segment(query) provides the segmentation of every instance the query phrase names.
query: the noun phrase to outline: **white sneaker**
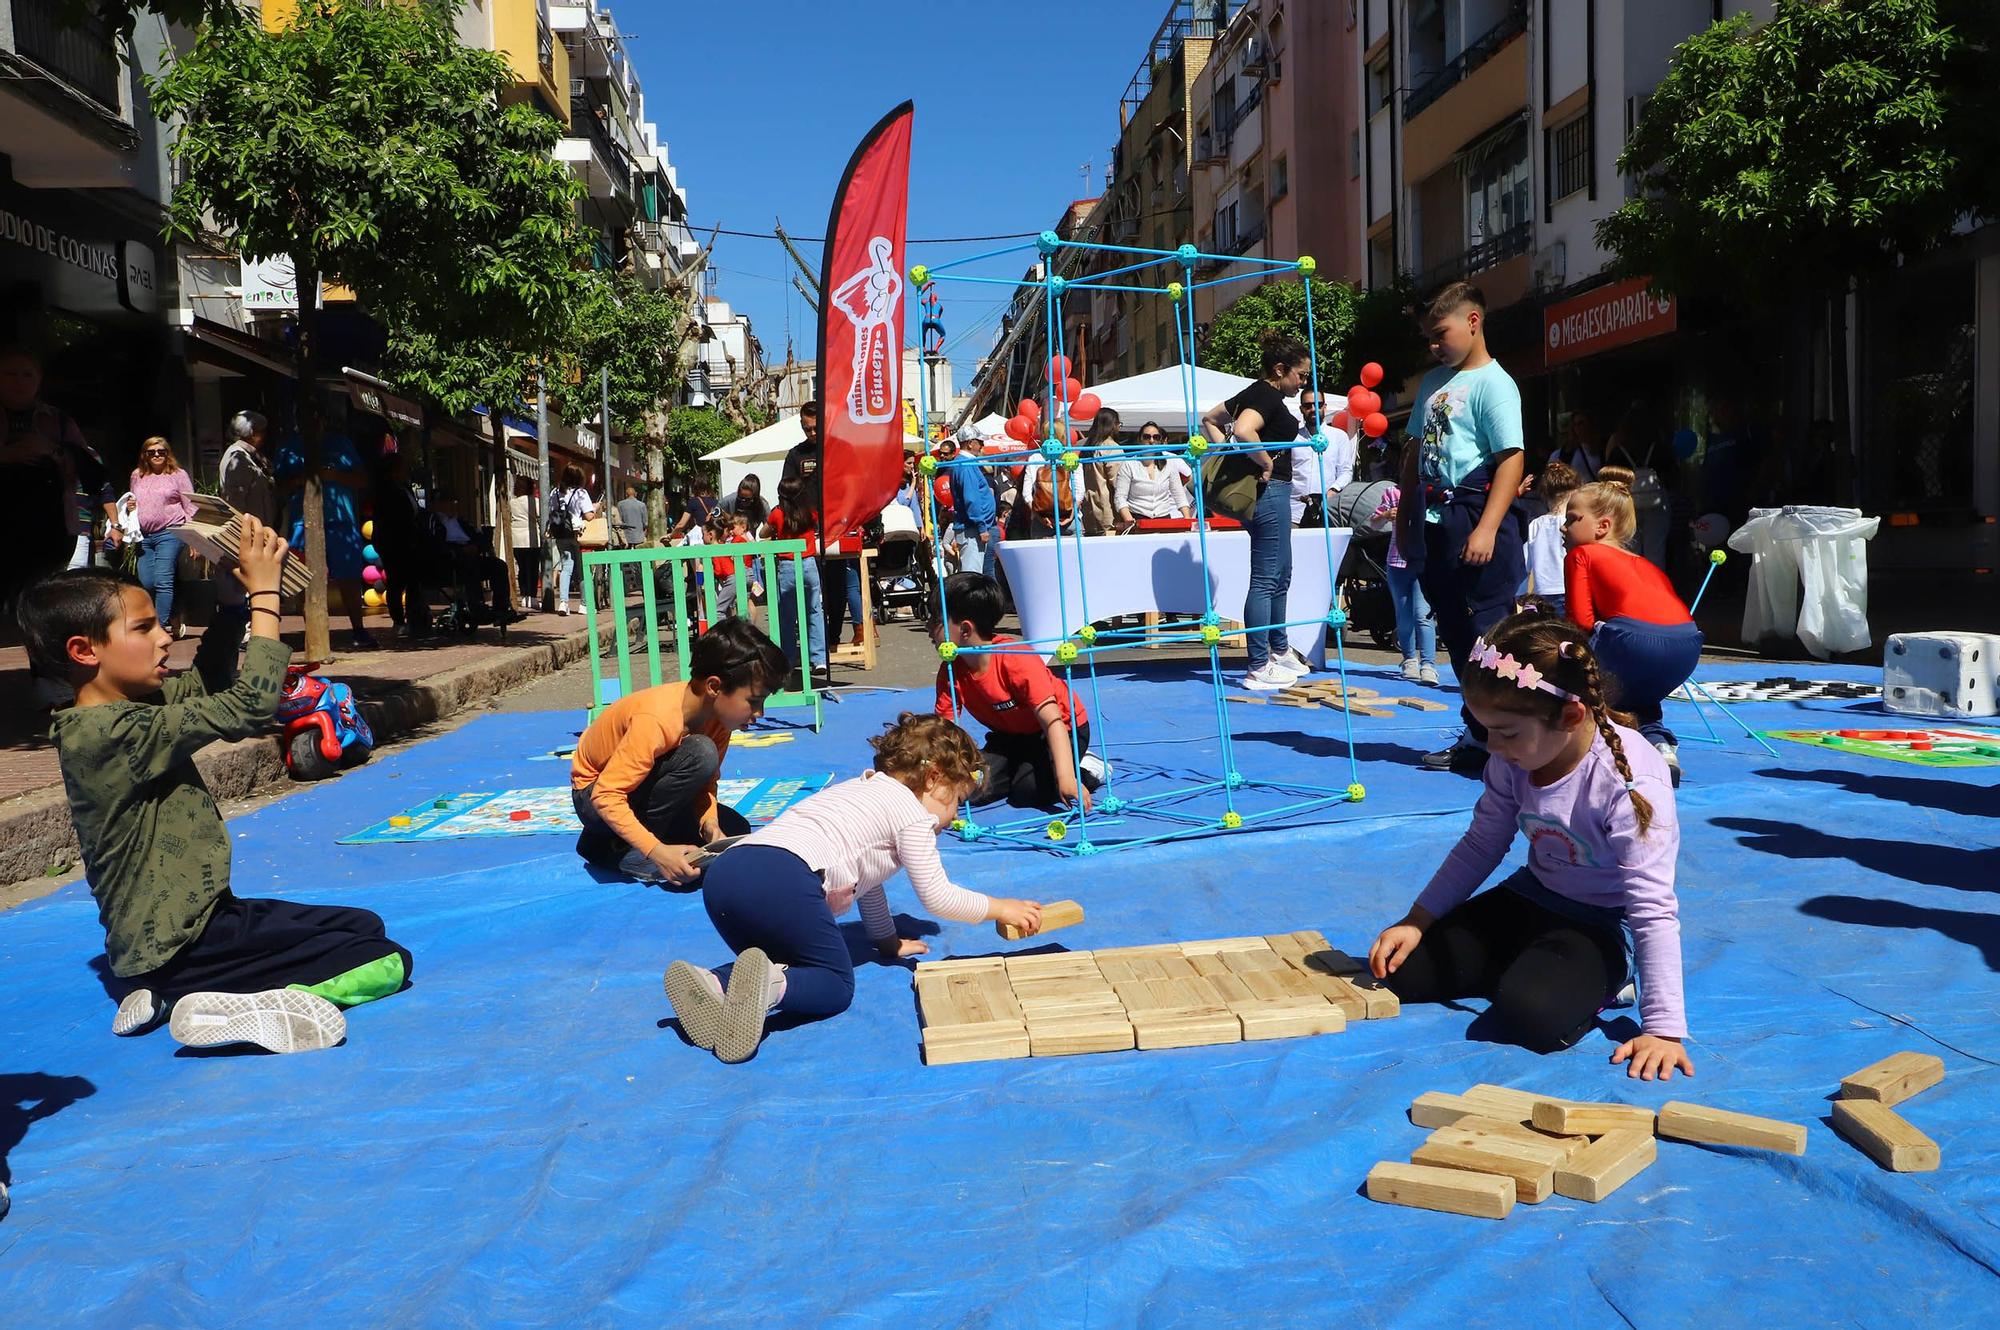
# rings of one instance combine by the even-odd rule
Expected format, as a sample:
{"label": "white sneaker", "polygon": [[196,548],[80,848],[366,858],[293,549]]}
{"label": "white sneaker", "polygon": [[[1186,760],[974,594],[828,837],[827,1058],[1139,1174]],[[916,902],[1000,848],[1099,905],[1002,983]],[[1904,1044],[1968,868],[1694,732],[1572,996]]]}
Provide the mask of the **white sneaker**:
{"label": "white sneaker", "polygon": [[1108,764],[1096,753],[1087,753],[1078,762],[1086,787],[1093,789],[1101,787],[1108,778],[1110,771]]}
{"label": "white sneaker", "polygon": [[139,1032],[151,1026],[157,1015],[157,1007],[153,991],[143,988],[135,988],[122,999],[118,1006],[112,1027],[112,1034],[119,1036],[128,1036]]}
{"label": "white sneaker", "polygon": [[1241,680],[1241,686],[1252,691],[1271,692],[1280,691],[1290,686],[1295,680],[1294,676],[1282,670],[1272,669],[1268,661],[1265,667],[1251,671],[1246,671]]}
{"label": "white sneaker", "polygon": [[188,994],[176,1001],[168,1024],[172,1038],[185,1046],[204,1047],[247,1042],[277,1054],[332,1048],[346,1037],[345,1017],[340,1008],[323,997],[296,989],[279,989],[249,994],[208,992]]}
{"label": "white sneaker", "polygon": [[564,616],[568,616],[571,612],[568,606],[567,602],[559,602],[556,609],[556,614]]}
{"label": "white sneaker", "polygon": [[1418,679],[1422,684],[1430,686],[1439,686],[1439,676],[1435,664],[1429,661],[1425,661],[1420,664]]}
{"label": "white sneaker", "polygon": [[1404,658],[1401,664],[1401,677],[1405,680],[1415,682],[1420,681],[1422,664],[1417,657]]}
{"label": "white sneaker", "polygon": [[1315,668],[1296,649],[1288,647],[1283,652],[1272,656],[1267,663],[1267,667],[1281,670],[1295,679],[1306,677],[1312,673]]}

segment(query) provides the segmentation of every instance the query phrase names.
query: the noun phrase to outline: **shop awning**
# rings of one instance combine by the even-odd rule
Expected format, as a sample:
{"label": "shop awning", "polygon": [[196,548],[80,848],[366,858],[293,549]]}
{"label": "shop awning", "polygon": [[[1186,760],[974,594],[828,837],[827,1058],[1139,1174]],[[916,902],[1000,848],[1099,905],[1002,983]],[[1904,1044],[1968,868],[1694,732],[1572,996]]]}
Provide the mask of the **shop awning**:
{"label": "shop awning", "polygon": [[185,329],[187,336],[196,344],[204,359],[254,371],[274,373],[286,378],[296,379],[296,370],[288,350],[282,345],[198,316]]}

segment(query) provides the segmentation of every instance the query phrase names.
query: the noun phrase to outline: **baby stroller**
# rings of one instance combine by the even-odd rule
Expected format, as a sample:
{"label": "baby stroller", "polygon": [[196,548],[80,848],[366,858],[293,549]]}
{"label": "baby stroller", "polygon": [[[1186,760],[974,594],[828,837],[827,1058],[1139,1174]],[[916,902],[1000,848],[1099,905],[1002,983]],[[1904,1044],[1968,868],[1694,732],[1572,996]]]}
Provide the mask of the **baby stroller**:
{"label": "baby stroller", "polygon": [[1348,615],[1349,631],[1366,634],[1378,648],[1391,649],[1397,644],[1394,604],[1389,590],[1386,563],[1391,533],[1385,528],[1377,529],[1372,518],[1393,483],[1377,481],[1349,485],[1333,496],[1325,514],[1332,526],[1349,528],[1351,535],[1342,564],[1336,575],[1336,598]]}
{"label": "baby stroller", "polygon": [[912,609],[915,623],[928,623],[931,603],[932,557],[929,544],[915,531],[888,531],[883,534],[871,565],[872,594],[878,623],[889,621],[892,610],[900,606]]}

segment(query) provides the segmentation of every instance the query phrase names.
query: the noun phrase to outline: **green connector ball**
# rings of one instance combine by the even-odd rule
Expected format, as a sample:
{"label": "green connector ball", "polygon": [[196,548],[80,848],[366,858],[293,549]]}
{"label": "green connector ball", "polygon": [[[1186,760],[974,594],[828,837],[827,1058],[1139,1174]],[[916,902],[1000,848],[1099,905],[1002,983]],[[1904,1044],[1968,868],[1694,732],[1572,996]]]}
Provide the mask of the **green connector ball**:
{"label": "green connector ball", "polygon": [[1198,458],[1204,455],[1209,447],[1209,441],[1204,437],[1198,436],[1187,439],[1186,450],[1190,457]]}
{"label": "green connector ball", "polygon": [[1712,551],[1709,556],[1709,561],[1714,565],[1720,565],[1726,562],[1727,554],[1725,550],[1719,548]]}
{"label": "green connector ball", "polygon": [[1061,465],[1065,472],[1072,472],[1076,469],[1080,462],[1079,454],[1074,451],[1065,451],[1061,458]]}
{"label": "green connector ball", "polygon": [[937,459],[928,454],[921,457],[918,461],[918,471],[926,477],[934,476],[937,469]]}
{"label": "green connector ball", "polygon": [[926,265],[919,264],[912,267],[909,272],[910,279],[913,285],[921,287],[929,281],[930,274]]}
{"label": "green connector ball", "polygon": [[1233,810],[1225,813],[1222,819],[1222,826],[1226,829],[1231,830],[1240,829],[1243,823],[1241,815]]}
{"label": "green connector ball", "polygon": [[1078,656],[1078,649],[1075,643],[1069,642],[1060,643],[1056,654],[1059,663],[1066,665],[1073,664]]}
{"label": "green connector ball", "polygon": [[1077,636],[1086,643],[1094,643],[1099,634],[1093,625],[1086,625],[1078,631]]}
{"label": "green connector ball", "polygon": [[1046,830],[1046,837],[1053,842],[1060,842],[1067,838],[1068,828],[1066,822],[1060,819],[1050,821]]}
{"label": "green connector ball", "polygon": [[1212,646],[1219,643],[1222,635],[1220,625],[1203,625],[1201,629],[1201,639],[1204,644]]}
{"label": "green connector ball", "polygon": [[1359,782],[1348,785],[1347,794],[1350,800],[1354,802],[1362,802],[1366,796],[1365,786]]}
{"label": "green connector ball", "polygon": [[959,648],[955,642],[946,641],[938,645],[937,649],[941,660],[945,662],[951,662],[958,653]]}
{"label": "green connector ball", "polygon": [[1298,270],[1302,275],[1311,276],[1316,270],[1316,259],[1309,255],[1300,257],[1296,264]]}
{"label": "green connector ball", "polygon": [[1185,296],[1185,288],[1181,282],[1170,282],[1166,289],[1171,302],[1180,302]]}

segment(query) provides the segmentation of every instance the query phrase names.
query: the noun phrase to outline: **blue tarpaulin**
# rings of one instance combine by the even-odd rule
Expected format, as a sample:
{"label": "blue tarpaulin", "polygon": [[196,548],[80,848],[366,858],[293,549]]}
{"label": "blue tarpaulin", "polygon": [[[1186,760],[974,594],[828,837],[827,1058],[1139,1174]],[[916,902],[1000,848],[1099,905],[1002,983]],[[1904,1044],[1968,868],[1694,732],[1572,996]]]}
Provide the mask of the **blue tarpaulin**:
{"label": "blue tarpaulin", "polygon": [[[593,878],[560,837],[342,847],[335,838],[439,791],[547,783],[533,759],[574,735],[575,713],[490,716],[235,820],[237,891],[373,908],[417,957],[409,991],[350,1013],[349,1043],[331,1052],[285,1057],[179,1049],[166,1035],[112,1038],[95,907],[80,884],[0,916],[0,1136],[14,1207],[0,1226],[0,1320],[15,1326],[991,1325],[995,1326],[1344,1325],[1783,1326],[1886,1323],[1991,1327],[2000,1308],[1995,1058],[2000,1056],[2000,771],[1931,771],[1785,744],[1773,759],[1718,720],[1729,746],[1686,745],[1680,892],[1696,1079],[1646,1085],[1607,1065],[1622,1021],[1546,1058],[1468,1034],[1481,1003],[1424,1007],[1313,1039],[926,1068],[907,971],[864,963],[853,1010],[831,1021],[772,1033],[753,1062],[729,1067],[683,1044],[660,985],[668,960],[726,961],[697,897]],[[1277,828],[1079,859],[945,840],[946,864],[961,881],[1003,894],[1082,900],[1089,920],[1039,944],[1083,948],[1316,928],[1357,954],[1404,909],[1464,825],[1476,784],[1413,764],[1447,734],[1438,715],[1355,721],[1366,800]],[[1599,1205],[1552,1198],[1497,1223],[1373,1204],[1360,1191],[1371,1163],[1406,1159],[1426,1135],[1404,1116],[1414,1096],[1481,1083],[1653,1105],[1674,1097],[1808,1124],[1804,1157],[1661,1142],[1657,1163]],[[1107,677],[1097,732],[1119,774],[1218,771],[1210,691],[1194,676],[1157,669]],[[1831,1132],[1827,1105],[1842,1076],[1903,1048],[1942,1055],[1947,1079],[1901,1107],[1943,1150],[1936,1173],[1891,1175]],[[1345,785],[1339,712],[1232,706],[1239,763],[1251,777]],[[729,757],[731,775],[860,770],[868,733],[927,696],[882,692],[828,706],[825,733]],[[1834,728],[1883,718],[1874,704],[1816,702],[1735,707],[1758,727]],[[999,951],[991,926],[941,925],[932,955]],[[900,878],[891,904],[916,909]]]}

